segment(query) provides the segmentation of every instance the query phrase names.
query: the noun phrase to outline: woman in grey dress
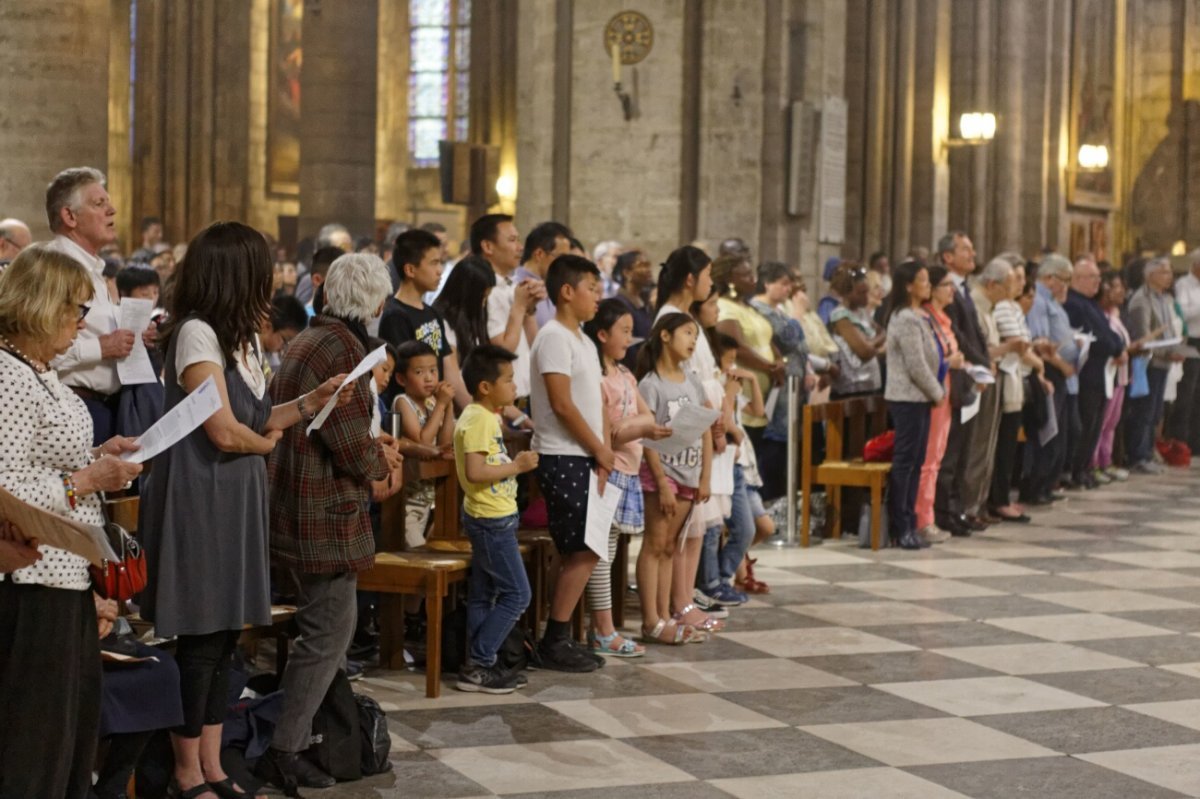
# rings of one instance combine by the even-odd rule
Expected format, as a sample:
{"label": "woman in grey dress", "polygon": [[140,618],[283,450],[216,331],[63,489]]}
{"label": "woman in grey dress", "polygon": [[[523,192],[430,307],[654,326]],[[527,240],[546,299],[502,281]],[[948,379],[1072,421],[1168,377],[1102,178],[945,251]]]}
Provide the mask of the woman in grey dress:
{"label": "woman in grey dress", "polygon": [[170,320],[163,330],[166,412],[211,377],[223,406],[191,435],[154,459],[142,500],[139,525],[148,559],[149,584],[141,599],[142,612],[163,636],[176,636],[185,723],[171,734],[176,761],[173,794],[187,799],[246,796],[220,766],[220,745],[231,657],[243,626],[270,623],[267,538],[268,522],[266,456],[287,427],[313,417],[345,376],[335,376],[310,393],[274,408],[267,393],[257,332],[268,311],[273,272],[268,245],[260,233],[240,223],[214,223],[193,239],[176,273]]}

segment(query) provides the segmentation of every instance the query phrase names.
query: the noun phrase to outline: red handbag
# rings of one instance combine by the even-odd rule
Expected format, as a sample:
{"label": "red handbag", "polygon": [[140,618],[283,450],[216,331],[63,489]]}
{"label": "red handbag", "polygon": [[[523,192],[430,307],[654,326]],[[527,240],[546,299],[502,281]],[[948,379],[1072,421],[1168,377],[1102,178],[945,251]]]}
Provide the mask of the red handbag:
{"label": "red handbag", "polygon": [[869,440],[864,446],[863,461],[868,462],[892,462],[895,444],[895,433],[892,429]]}
{"label": "red handbag", "polygon": [[147,581],[147,569],[144,552],[138,542],[126,530],[116,523],[108,522],[105,526],[105,532],[114,550],[119,556],[119,560],[113,561],[104,560],[100,566],[89,566],[93,580],[95,591],[106,599],[124,601],[132,599],[145,588]]}

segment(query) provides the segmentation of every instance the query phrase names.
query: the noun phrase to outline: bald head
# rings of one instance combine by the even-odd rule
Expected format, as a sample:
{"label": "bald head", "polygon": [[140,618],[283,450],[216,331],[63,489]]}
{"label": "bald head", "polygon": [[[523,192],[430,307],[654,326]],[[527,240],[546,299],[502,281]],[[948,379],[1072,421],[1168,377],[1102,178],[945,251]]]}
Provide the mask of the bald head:
{"label": "bald head", "polygon": [[12,218],[0,220],[0,260],[12,260],[18,253],[32,242],[32,236],[29,227],[22,221]]}
{"label": "bald head", "polygon": [[1086,297],[1093,298],[1100,289],[1100,271],[1096,261],[1089,257],[1084,257],[1076,260],[1071,274],[1071,288]]}

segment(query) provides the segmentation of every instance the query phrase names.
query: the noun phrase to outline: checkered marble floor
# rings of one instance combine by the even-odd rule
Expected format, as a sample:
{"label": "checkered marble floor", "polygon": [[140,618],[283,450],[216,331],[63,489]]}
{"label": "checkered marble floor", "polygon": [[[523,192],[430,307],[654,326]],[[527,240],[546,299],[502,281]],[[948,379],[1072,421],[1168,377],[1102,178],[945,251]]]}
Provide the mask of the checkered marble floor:
{"label": "checkered marble floor", "polygon": [[592,676],[531,671],[527,690],[503,698],[460,693],[447,684],[440,700],[424,699],[422,675],[376,670],[355,685],[389,711],[395,772],[305,795],[324,798],[509,796],[578,798],[841,797],[985,798],[1018,796],[1144,799],[1200,795],[1200,468],[1073,494],[1024,526],[1007,524],[919,552],[861,550],[845,541],[806,550],[760,550],[758,575],[773,591],[732,614],[725,634],[698,646],[653,647],[641,661],[613,661]]}

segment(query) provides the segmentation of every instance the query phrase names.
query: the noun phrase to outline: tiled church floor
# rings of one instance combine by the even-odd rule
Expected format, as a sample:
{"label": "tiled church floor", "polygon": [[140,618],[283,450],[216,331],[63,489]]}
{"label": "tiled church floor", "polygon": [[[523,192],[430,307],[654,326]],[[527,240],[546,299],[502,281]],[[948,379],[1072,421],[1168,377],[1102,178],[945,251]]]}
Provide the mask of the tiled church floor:
{"label": "tiled church floor", "polygon": [[1143,799],[1200,795],[1200,473],[1200,467],[1077,494],[1036,516],[1031,526],[1003,525],[917,553],[861,550],[846,542],[808,550],[760,551],[759,576],[771,584],[772,593],[733,613],[726,633],[702,645],[652,648],[642,660],[614,662],[590,676],[531,671],[527,690],[503,698],[456,692],[448,683],[440,700],[426,700],[421,675],[376,670],[355,685],[384,704],[393,734],[394,773],[305,795],[327,798],[504,796],[707,799],[711,797],[983,798],[1020,796]]}

